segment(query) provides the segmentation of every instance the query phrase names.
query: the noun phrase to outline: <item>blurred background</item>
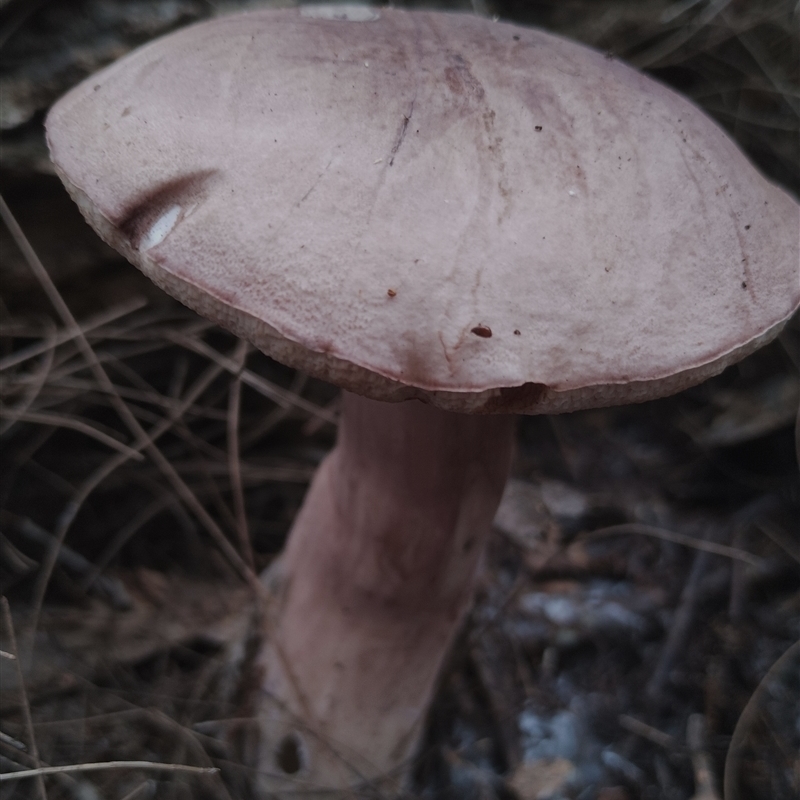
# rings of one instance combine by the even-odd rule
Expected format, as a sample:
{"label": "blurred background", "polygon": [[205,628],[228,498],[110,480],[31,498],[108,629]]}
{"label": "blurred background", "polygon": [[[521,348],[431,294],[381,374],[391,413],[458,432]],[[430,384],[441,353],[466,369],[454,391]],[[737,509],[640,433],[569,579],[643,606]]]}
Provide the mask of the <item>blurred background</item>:
{"label": "blurred background", "polygon": [[[263,357],[165,296],[91,233],[54,175],[44,143],[43,121],[50,104],[76,82],[152,38],[212,16],[278,3],[195,0],[0,0],[0,191],[20,229],[0,227],[0,587],[13,612],[2,623],[2,651],[19,651],[20,660],[0,659],[0,770],[125,759],[221,767],[216,776],[158,772],[142,768],[0,783],[0,798],[68,798],[251,798],[253,734],[247,707],[251,622],[250,595],[219,549],[219,537],[249,543],[257,569],[265,569],[279,552],[314,470],[336,439],[337,391]],[[774,343],[714,379],[675,397],[636,406],[520,420],[517,457],[481,576],[478,599],[442,679],[415,770],[414,797],[436,800],[715,800],[727,775],[727,798],[783,800],[800,797],[800,653],[800,570],[799,417],[800,325],[796,316]],[[725,128],[763,172],[796,196],[800,193],[800,4],[791,0],[458,0],[442,3],[397,3],[481,14],[549,29],[631,63],[686,95]],[[122,402],[151,434],[161,457],[140,456],[117,412]],[[63,297],[91,348],[89,356],[53,301]],[[93,359],[103,365],[113,385],[98,382]],[[56,289],[36,276],[40,258]]]}

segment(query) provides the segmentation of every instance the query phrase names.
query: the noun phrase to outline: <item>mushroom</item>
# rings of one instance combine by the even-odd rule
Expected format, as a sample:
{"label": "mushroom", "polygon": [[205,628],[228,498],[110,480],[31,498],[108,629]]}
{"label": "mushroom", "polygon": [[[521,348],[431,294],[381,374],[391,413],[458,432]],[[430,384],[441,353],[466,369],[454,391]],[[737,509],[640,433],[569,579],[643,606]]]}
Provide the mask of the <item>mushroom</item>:
{"label": "mushroom", "polygon": [[513,413],[550,413],[653,399],[699,383],[774,338],[800,302],[797,202],[761,176],[726,135],[690,102],[618,61],[541,31],[464,15],[346,7],[254,11],[192,26],[143,47],[72,90],[49,113],[46,133],[56,169],[88,220],[105,239],[169,293],[277,359],[345,389],[338,443],[313,480],[281,561],[271,625],[259,660],[264,674],[260,705],[262,790],[378,782],[390,793],[402,787],[442,662],[468,607],[480,554],[508,473],[513,444]]}

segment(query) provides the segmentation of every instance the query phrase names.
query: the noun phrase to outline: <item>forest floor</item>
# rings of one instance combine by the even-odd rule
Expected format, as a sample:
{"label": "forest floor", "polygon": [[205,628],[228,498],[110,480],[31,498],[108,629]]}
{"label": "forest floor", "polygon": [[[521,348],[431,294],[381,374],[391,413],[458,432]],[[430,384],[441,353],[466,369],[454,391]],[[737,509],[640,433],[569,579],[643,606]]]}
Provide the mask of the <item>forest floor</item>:
{"label": "forest floor", "polygon": [[[70,85],[137,44],[186,23],[246,4],[197,0],[72,0],[63,3],[8,0],[0,5],[1,110],[0,191],[34,251],[26,253],[7,226],[0,231],[0,437],[0,588],[11,606],[1,622],[0,657],[0,772],[110,761],[152,762],[127,769],[72,772],[0,783],[0,800],[28,797],[69,798],[250,798],[253,774],[236,734],[248,728],[237,688],[245,664],[252,598],[216,545],[246,531],[261,571],[279,554],[313,472],[335,442],[338,390],[275,363],[166,297],[93,235],[54,176],[44,146],[41,121],[51,102]],[[443,673],[414,771],[413,797],[428,800],[716,800],[770,800],[800,798],[800,415],[800,320],[796,315],[777,340],[716,378],[676,396],[639,405],[519,420],[516,457],[483,565],[477,598]],[[685,93],[723,124],[761,169],[797,195],[800,184],[800,7],[790,2],[499,0],[466,8],[548,28],[628,60]],[[122,403],[149,432],[161,456],[142,456],[117,413]],[[152,763],[219,768],[214,773],[155,770]],[[89,348],[57,308],[64,301]],[[54,283],[35,277],[38,256]]]}

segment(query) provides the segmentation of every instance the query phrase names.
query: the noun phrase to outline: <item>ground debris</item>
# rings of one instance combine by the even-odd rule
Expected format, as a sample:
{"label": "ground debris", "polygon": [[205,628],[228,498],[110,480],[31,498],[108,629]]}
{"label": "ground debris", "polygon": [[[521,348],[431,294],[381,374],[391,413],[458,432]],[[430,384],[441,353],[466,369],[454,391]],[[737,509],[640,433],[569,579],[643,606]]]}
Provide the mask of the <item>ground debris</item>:
{"label": "ground debris", "polygon": [[[794,800],[800,792],[798,651],[800,608],[798,381],[800,321],[793,319],[776,342],[720,376],[673,398],[630,407],[520,420],[517,455],[482,568],[477,599],[442,676],[409,795],[414,800],[712,800],[723,788],[726,800]],[[48,799],[109,797],[254,799],[250,764],[258,744],[246,696],[257,684],[252,594],[154,462],[112,464],[103,442],[51,422],[59,414],[131,446],[131,437],[113,415],[111,394],[93,379],[70,331],[56,319],[5,228],[0,234],[0,388],[3,393],[0,576],[22,642],[33,646],[24,681],[41,765],[126,759],[222,767],[222,776],[154,775],[140,771],[46,778]],[[242,527],[236,497],[243,500],[256,570],[268,568],[280,550],[314,469],[334,442],[338,395],[326,386],[268,360],[161,295],[91,233],[53,175],[44,146],[42,117],[51,101],[71,84],[149,37],[242,3],[159,0],[36,2],[0,2],[3,146],[0,189],[50,272],[121,399],[148,430],[182,482],[230,543]],[[544,26],[636,62],[706,107],[775,181],[799,191],[798,100],[790,78],[798,53],[795,3],[662,2],[658,0],[578,0],[568,3],[453,3]],[[4,772],[34,767],[13,660],[0,658],[0,756]],[[66,549],[54,558],[41,609],[31,608],[52,543],[61,538]],[[239,427],[239,469],[230,469],[228,431]],[[241,377],[237,426],[230,425],[233,385]],[[28,413],[50,414],[46,426],[22,417]],[[28,620],[42,611],[35,637]]]}

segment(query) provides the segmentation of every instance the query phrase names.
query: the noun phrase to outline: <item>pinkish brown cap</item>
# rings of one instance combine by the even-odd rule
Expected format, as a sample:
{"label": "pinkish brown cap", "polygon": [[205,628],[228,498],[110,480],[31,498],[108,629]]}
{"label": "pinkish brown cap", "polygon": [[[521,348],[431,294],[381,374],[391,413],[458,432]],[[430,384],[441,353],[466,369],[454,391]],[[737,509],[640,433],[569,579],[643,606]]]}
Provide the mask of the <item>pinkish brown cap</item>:
{"label": "pinkish brown cap", "polygon": [[647,399],[677,391],[711,376],[772,338],[800,303],[800,213],[795,199],[763,178],[722,131],[685,98],[617,61],[544,32],[464,15],[346,7],[335,12],[310,8],[251,12],[195,25],[144,47],[76,87],[54,106],[46,122],[55,167],[94,228],[160,286],[199,312],[249,340],[276,359],[375,399],[419,397],[456,412],[552,412]]}

